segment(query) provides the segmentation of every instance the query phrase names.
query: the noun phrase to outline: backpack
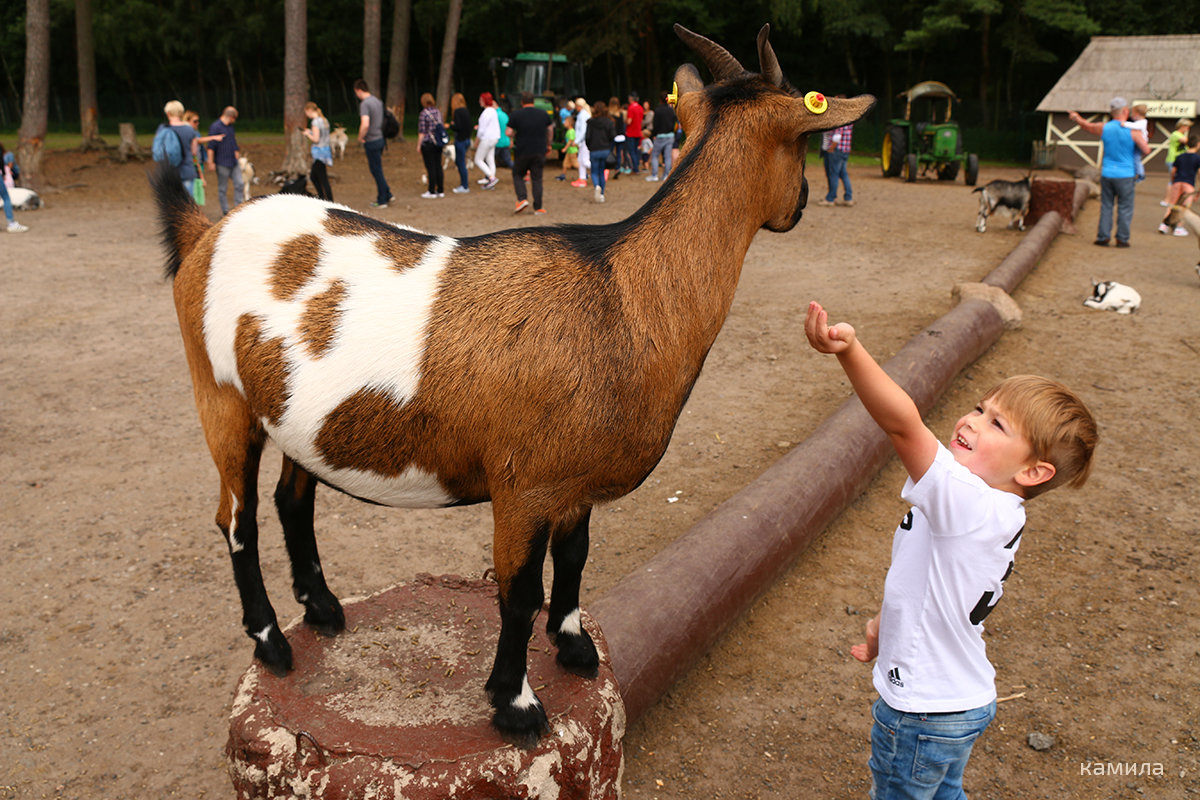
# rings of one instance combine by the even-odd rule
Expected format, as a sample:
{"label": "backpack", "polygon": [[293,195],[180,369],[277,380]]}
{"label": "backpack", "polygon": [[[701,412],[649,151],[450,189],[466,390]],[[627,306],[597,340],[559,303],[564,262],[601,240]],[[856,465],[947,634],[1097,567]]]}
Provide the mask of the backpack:
{"label": "backpack", "polygon": [[440,148],[445,146],[448,142],[448,135],[445,126],[439,123],[434,125],[430,136],[433,144]]}
{"label": "backpack", "polygon": [[154,161],[162,163],[168,163],[172,166],[178,168],[183,164],[184,156],[182,142],[178,134],[168,124],[160,124],[156,132],[152,145],[152,156]]}
{"label": "backpack", "polygon": [[382,127],[383,136],[388,139],[393,139],[397,137],[401,130],[401,126],[391,109],[385,106]]}

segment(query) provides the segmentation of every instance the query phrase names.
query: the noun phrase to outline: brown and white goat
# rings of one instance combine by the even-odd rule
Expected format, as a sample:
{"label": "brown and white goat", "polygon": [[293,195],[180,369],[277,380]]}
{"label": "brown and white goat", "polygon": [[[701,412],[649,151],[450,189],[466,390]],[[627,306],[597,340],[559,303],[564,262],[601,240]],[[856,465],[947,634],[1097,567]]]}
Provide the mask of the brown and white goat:
{"label": "brown and white goat", "polygon": [[293,660],[264,587],[257,556],[257,467],[267,437],[285,453],[275,497],[292,566],[293,588],[308,623],[330,633],[345,628],[343,610],[323,578],[313,531],[314,488],[319,481],[364,500],[391,506],[432,507],[492,501],[501,628],[494,665],[486,687],[495,710],[494,724],[508,739],[531,745],[547,728],[547,716],[526,678],[526,645],[543,602],[542,565],[548,547],[555,567],[547,623],[564,669],[593,676],[599,666],[595,646],[580,625],[578,601],[592,506],[632,492],[658,464],[702,364],[729,311],[747,249],[760,228],[786,232],[798,222],[808,194],[804,171],[808,134],[854,122],[871,108],[874,98],[832,99],[817,114],[784,80],[764,27],[757,38],[762,74],[749,72],[722,47],[677,25],[677,33],[706,61],[716,80],[707,87],[691,64],[677,70],[678,117],[688,135],[681,160],[659,191],[634,215],[620,223],[509,230],[455,240],[389,224],[316,199],[276,194],[239,207],[211,228],[176,179],[159,172],[155,185],[174,296],[201,422],[221,481],[216,523],[225,535],[243,608],[243,623],[263,664],[282,674]]}

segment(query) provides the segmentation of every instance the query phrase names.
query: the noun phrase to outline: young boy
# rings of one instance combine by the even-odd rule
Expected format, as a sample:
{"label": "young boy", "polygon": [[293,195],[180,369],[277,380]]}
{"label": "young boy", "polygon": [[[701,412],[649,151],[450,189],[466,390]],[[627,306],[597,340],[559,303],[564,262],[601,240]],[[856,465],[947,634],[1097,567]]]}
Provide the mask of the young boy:
{"label": "young boy", "polygon": [[1098,431],[1084,403],[1059,383],[1033,376],[1010,377],[984,396],[978,405],[956,423],[949,445],[942,445],[923,422],[913,400],[877,364],[845,322],[829,327],[826,312],[816,302],[810,304],[805,325],[806,338],[818,352],[835,354],[866,409],[889,438],[909,476],[901,496],[914,505],[895,532],[880,614],[866,624],[866,642],[850,648],[853,656],[864,663],[876,659],[872,680],[880,696],[873,708],[871,767],[874,799],[963,797],[961,779],[974,742],[996,714],[994,671],[986,656],[981,623],[1001,596],[1025,523],[1024,501],[1060,484],[1082,485],[1088,474]]}
{"label": "young boy", "polygon": [[[1122,127],[1140,132],[1147,143],[1149,141],[1147,116],[1148,108],[1145,104],[1139,104],[1131,107],[1129,119],[1122,123]],[[1135,183],[1143,181],[1145,177],[1145,168],[1141,157],[1135,157]]]}
{"label": "young boy", "polygon": [[578,169],[578,147],[573,116],[567,115],[563,120],[565,126],[564,145],[562,150],[561,159],[562,170],[560,175],[555,180],[563,181],[567,180],[567,169]]}

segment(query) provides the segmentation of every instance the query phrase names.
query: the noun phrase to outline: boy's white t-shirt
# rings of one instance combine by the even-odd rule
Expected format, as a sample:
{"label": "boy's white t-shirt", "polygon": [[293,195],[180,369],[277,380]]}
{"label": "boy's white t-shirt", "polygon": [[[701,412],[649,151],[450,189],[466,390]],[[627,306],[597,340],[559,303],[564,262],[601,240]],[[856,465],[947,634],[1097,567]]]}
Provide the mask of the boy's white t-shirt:
{"label": "boy's white t-shirt", "polygon": [[984,706],[996,698],[994,669],[986,657],[982,621],[1003,593],[1002,584],[1010,572],[1025,522],[1023,499],[1012,493],[993,488],[957,462],[947,448],[940,444],[934,462],[918,482],[907,480],[901,497],[914,505],[894,534],[891,565],[887,574],[880,618],[878,654],[872,680],[883,701],[896,710],[917,713],[940,713],[964,711]]}

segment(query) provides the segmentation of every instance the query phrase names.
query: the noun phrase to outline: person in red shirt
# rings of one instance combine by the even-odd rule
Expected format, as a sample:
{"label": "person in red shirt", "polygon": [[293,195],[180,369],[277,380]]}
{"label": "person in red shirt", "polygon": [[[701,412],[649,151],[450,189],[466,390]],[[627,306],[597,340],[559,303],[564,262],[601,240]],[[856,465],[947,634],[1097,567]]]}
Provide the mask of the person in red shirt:
{"label": "person in red shirt", "polygon": [[624,147],[627,160],[621,171],[625,174],[635,174],[639,172],[640,149],[644,111],[640,103],[636,92],[631,92],[628,98],[629,103],[626,115],[627,121],[626,126]]}

